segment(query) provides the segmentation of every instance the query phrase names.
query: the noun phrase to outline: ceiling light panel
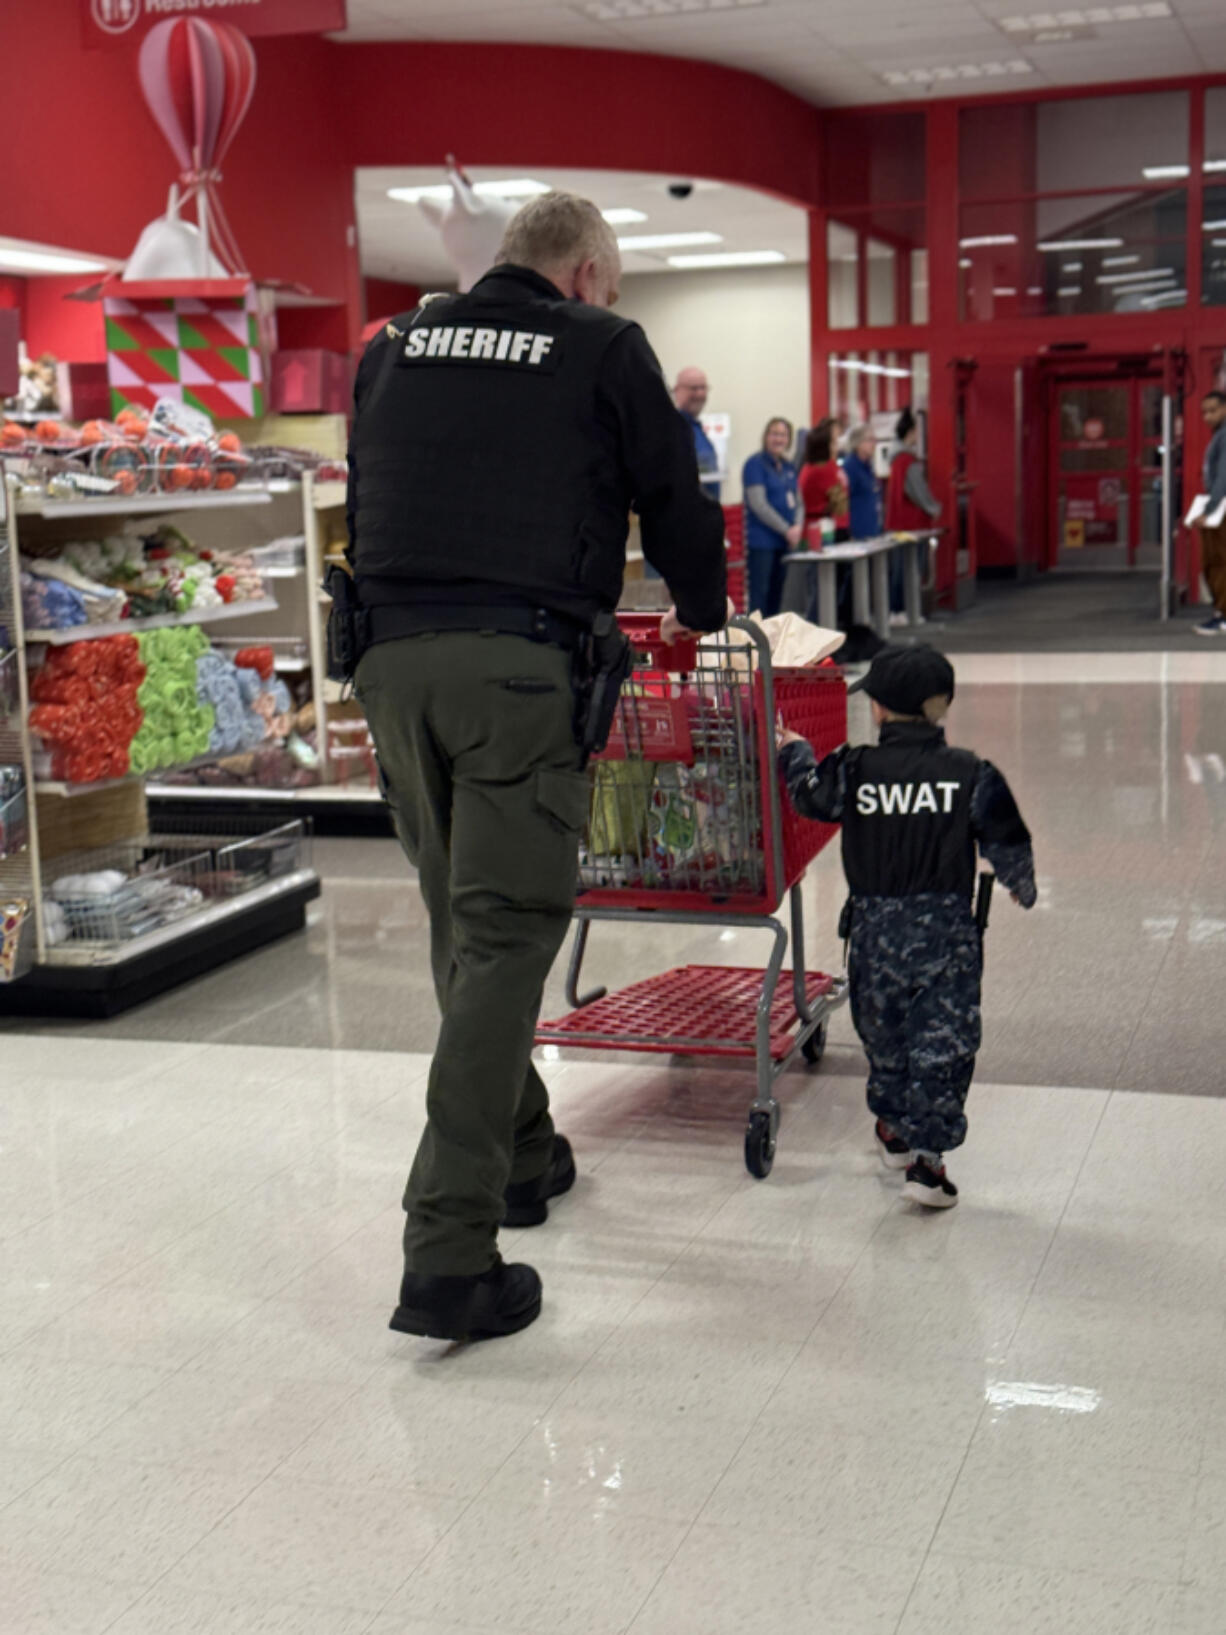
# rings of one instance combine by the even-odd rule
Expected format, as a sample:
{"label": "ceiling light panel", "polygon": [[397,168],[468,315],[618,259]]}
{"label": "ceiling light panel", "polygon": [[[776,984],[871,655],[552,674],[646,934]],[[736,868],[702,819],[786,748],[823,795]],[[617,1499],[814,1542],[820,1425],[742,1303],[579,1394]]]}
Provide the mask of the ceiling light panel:
{"label": "ceiling light panel", "polygon": [[1133,283],[1175,278],[1175,270],[1158,268],[1131,272],[1100,275],[1095,279],[1098,285],[1125,285]]}
{"label": "ceiling light panel", "polygon": [[572,8],[581,15],[605,23],[648,21],[658,18],[671,18],[693,14],[728,12],[763,7],[769,0],[586,0]]}
{"label": "ceiling light panel", "polygon": [[0,247],[0,268],[4,268],[39,273],[70,275],[106,271],[109,264],[103,261],[65,254],[4,247]]}
{"label": "ceiling light panel", "polygon": [[694,270],[756,266],[781,263],[787,261],[784,253],[777,250],[752,251],[672,256],[668,257],[668,264],[674,268]]}
{"label": "ceiling light panel", "polygon": [[[478,196],[508,198],[528,198],[542,195],[550,191],[548,184],[526,178],[513,178],[504,180],[478,182],[473,185],[473,190]],[[432,199],[447,202],[453,198],[453,190],[449,183],[415,187],[398,187],[387,190],[388,197],[404,203],[417,203],[424,199]]]}
{"label": "ceiling light panel", "polygon": [[646,213],[630,207],[617,207],[601,211],[603,219],[612,226],[627,225],[644,222],[649,218]]}
{"label": "ceiling light panel", "polygon": [[724,237],[720,234],[706,231],[625,236],[618,238],[618,248],[623,251],[642,251],[721,243]]}
{"label": "ceiling light panel", "polygon": [[1033,65],[1023,58],[1000,61],[971,62],[905,69],[894,69],[882,71],[879,76],[885,84],[895,86],[920,85],[966,81],[977,81],[1029,75],[1035,72]]}
{"label": "ceiling light panel", "polygon": [[998,20],[998,28],[1012,37],[1030,37],[1067,29],[1092,29],[1100,26],[1136,22],[1151,22],[1174,18],[1173,10],[1166,0],[1138,0],[1138,3],[1087,7],[1009,16]]}
{"label": "ceiling light panel", "polygon": [[1124,239],[1111,237],[1105,238],[1041,241],[1036,246],[1041,252],[1058,252],[1123,248]]}

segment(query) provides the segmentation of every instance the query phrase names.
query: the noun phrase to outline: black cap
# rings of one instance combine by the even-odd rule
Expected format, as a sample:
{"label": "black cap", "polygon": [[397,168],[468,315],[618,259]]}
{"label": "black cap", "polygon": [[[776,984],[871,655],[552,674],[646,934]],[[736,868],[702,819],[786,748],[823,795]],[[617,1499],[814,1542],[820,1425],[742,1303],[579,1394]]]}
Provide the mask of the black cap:
{"label": "black cap", "polygon": [[875,656],[867,674],[848,688],[849,693],[863,691],[885,708],[899,715],[921,717],[925,702],[935,696],[953,697],[955,688],[955,671],[945,656],[926,643],[910,646],[886,646]]}

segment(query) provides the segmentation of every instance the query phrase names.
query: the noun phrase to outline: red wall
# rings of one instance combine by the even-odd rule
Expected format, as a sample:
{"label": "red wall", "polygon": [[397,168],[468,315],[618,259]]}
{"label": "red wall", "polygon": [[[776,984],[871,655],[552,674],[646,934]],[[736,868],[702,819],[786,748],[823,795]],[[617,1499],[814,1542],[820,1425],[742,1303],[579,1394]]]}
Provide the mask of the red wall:
{"label": "red wall", "polygon": [[635,53],[521,45],[383,44],[337,46],[333,96],[345,114],[334,135],[353,165],[440,164],[453,151],[466,163],[628,170],[701,176],[760,188],[800,202],[817,203],[820,115],[817,109],[755,75],[692,60]]}
{"label": "red wall", "polygon": [[364,280],[365,318],[367,322],[389,317],[411,310],[420,299],[421,291],[417,285],[369,277]]}
{"label": "red wall", "polygon": [[[356,165],[439,164],[454,150],[468,163],[534,164],[692,173],[764,187],[804,201],[816,201],[819,117],[815,109],[756,76],[676,58],[546,47],[407,43],[341,46],[320,37],[257,38],[258,82],[252,108],[226,160],[223,200],[240,245],[256,278],[297,282],[342,304],[330,313],[287,316],[288,329],[298,342],[343,348],[355,339],[363,323],[363,293],[358,263],[352,173]],[[0,4],[0,61],[20,66],[5,91],[9,129],[36,133],[0,179],[0,227],[9,236],[123,258],[165,201],[175,165],[138,89],[135,49],[84,52],[79,43],[79,0]],[[40,299],[39,346],[80,357],[85,318]],[[35,68],[53,59],[56,117],[48,118],[46,83]]]}

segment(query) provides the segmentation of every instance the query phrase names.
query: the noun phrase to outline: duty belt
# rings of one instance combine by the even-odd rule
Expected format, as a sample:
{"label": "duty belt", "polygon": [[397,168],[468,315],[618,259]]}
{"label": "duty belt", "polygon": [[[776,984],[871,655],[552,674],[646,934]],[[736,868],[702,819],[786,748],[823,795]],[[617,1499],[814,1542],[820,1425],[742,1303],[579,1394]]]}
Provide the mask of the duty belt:
{"label": "duty belt", "polygon": [[587,632],[584,626],[543,609],[520,606],[465,606],[439,607],[428,605],[393,604],[370,607],[366,611],[370,645],[417,635],[459,632],[474,632],[516,635],[572,651],[577,650]]}

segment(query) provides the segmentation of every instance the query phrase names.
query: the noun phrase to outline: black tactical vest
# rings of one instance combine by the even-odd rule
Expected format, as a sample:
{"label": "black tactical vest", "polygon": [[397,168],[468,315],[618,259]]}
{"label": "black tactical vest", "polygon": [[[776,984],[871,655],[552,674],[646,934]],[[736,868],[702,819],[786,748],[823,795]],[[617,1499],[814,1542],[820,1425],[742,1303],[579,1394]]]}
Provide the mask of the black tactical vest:
{"label": "black tactical vest", "polygon": [[617,455],[616,427],[595,390],[607,347],[630,325],[605,310],[563,299],[546,281],[523,269],[497,268],[467,294],[431,300],[410,317],[397,320],[377,373],[362,395],[353,436],[356,469],[355,569],[360,580],[375,579],[382,599],[443,602],[526,602],[583,618],[615,605],[621,588],[631,495]]}
{"label": "black tactical vest", "polygon": [[842,828],[843,862],[853,896],[904,896],[920,893],[960,894],[969,900],[974,887],[975,847],[972,826],[972,793],[981,762],[973,753],[948,746],[940,728],[918,723],[886,723],[878,745],[854,748],[846,757],[846,801]]}

